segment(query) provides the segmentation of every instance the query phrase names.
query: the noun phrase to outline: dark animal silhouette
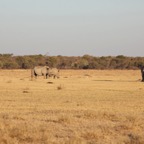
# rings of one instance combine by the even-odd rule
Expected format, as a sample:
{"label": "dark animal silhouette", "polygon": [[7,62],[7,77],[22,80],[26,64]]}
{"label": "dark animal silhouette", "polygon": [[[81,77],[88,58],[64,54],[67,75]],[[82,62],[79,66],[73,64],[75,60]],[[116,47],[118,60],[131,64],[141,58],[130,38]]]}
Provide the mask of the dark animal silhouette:
{"label": "dark animal silhouette", "polygon": [[142,81],[143,83],[144,81],[144,66],[141,66],[140,69],[141,69]]}

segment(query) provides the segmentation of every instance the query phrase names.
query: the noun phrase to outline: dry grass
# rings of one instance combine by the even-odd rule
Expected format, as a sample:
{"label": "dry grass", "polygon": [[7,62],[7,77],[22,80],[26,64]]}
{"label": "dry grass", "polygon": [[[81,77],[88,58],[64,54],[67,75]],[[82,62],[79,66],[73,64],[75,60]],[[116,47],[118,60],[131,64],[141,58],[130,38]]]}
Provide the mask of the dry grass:
{"label": "dry grass", "polygon": [[3,144],[74,144],[144,144],[144,83],[140,82],[140,71],[127,70],[61,70],[61,75],[60,79],[44,79],[40,77],[31,81],[30,78],[30,70],[0,70],[0,143]]}

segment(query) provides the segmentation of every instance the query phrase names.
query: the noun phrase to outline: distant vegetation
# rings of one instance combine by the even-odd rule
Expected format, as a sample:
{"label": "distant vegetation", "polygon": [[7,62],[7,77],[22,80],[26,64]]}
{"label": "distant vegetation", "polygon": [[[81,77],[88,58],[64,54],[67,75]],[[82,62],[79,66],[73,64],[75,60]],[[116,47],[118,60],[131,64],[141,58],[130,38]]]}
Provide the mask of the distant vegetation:
{"label": "distant vegetation", "polygon": [[41,65],[39,66],[47,65],[52,67],[56,67],[62,69],[138,69],[138,65],[144,65],[144,57],[129,57],[121,55],[115,56],[107,56],[97,57],[88,55],[80,56],[62,56],[60,55],[56,56],[52,56],[34,55],[19,56],[15,56],[12,54],[0,54],[0,68],[3,69],[29,69],[35,67],[33,66]]}

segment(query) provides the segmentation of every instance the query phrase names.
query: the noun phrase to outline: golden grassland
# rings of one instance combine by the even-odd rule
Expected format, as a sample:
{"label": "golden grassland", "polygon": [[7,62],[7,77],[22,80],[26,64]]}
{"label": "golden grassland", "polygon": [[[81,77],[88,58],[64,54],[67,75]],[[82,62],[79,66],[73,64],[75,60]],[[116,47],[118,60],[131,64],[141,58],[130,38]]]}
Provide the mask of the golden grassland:
{"label": "golden grassland", "polygon": [[43,76],[33,80],[30,79],[30,70],[0,70],[0,144],[144,144],[144,83],[140,82],[141,75],[139,70],[60,70],[60,79],[43,79]]}

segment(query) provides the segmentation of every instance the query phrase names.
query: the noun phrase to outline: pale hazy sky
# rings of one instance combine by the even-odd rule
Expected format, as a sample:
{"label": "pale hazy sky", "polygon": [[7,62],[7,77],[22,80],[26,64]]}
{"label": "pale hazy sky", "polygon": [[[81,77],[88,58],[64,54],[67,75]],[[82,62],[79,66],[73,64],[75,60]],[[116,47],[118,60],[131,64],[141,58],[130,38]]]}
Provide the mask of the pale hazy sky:
{"label": "pale hazy sky", "polygon": [[114,56],[118,55],[133,56],[144,56],[144,0],[0,0],[0,53],[12,53],[16,55],[46,54],[47,53],[50,55],[60,55],[75,56],[87,54],[95,56],[107,56],[109,55]]}

